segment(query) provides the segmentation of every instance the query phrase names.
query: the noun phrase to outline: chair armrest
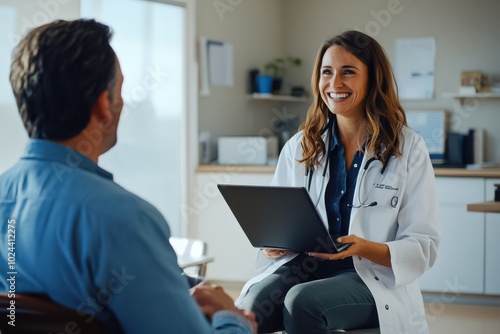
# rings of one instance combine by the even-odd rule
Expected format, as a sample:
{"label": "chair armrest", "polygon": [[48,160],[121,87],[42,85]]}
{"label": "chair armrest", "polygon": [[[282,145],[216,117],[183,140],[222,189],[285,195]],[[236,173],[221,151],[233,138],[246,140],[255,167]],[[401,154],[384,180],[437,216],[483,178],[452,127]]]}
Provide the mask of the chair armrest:
{"label": "chair armrest", "polygon": [[201,256],[197,257],[185,256],[181,256],[179,257],[178,258],[178,263],[180,267],[184,269],[185,268],[189,267],[202,265],[207,264],[214,261],[214,258],[209,256]]}

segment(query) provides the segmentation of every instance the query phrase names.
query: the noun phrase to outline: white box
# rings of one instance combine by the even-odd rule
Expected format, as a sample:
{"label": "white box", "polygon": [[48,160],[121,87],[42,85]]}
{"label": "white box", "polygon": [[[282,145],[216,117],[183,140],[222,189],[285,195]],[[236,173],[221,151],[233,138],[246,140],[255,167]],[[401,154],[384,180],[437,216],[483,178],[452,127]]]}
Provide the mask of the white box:
{"label": "white box", "polygon": [[476,88],[477,87],[471,86],[460,86],[459,89],[459,94],[468,95],[475,95],[477,93]]}
{"label": "white box", "polygon": [[278,142],[277,137],[273,136],[269,137],[255,136],[235,136],[231,137],[218,137],[218,163],[221,164],[244,165],[267,165],[269,160],[277,158],[278,151]]}

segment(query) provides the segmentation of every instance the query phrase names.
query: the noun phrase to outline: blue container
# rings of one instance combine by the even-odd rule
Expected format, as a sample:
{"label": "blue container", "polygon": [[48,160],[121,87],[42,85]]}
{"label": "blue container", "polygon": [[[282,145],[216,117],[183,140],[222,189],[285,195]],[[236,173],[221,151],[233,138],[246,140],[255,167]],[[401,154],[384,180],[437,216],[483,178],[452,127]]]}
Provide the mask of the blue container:
{"label": "blue container", "polygon": [[258,75],[257,78],[257,85],[258,93],[265,94],[269,94],[272,92],[272,88],[273,78],[271,75]]}

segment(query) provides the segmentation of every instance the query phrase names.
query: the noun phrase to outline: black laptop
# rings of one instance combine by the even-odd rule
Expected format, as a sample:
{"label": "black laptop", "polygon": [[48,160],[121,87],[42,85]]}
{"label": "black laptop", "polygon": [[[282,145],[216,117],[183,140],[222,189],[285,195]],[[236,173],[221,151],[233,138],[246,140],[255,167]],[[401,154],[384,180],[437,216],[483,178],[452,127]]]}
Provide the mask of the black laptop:
{"label": "black laptop", "polygon": [[347,248],[350,244],[342,244],[335,241],[338,236],[330,236],[306,189],[302,187],[284,187],[262,186],[236,185],[219,184],[218,188],[253,247],[262,248],[270,248],[288,250],[298,252],[312,252],[335,253]]}

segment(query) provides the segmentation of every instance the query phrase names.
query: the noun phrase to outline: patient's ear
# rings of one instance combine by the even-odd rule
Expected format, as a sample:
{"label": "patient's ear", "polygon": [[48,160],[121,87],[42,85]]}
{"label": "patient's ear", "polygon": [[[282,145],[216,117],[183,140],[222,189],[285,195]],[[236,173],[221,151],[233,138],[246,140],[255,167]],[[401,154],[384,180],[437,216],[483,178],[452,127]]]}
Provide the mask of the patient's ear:
{"label": "patient's ear", "polygon": [[96,117],[99,121],[105,119],[110,119],[112,118],[111,111],[111,102],[109,98],[109,91],[105,89],[98,97],[96,101],[92,107],[91,113],[91,117],[92,116]]}

